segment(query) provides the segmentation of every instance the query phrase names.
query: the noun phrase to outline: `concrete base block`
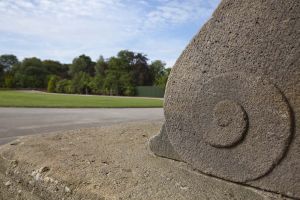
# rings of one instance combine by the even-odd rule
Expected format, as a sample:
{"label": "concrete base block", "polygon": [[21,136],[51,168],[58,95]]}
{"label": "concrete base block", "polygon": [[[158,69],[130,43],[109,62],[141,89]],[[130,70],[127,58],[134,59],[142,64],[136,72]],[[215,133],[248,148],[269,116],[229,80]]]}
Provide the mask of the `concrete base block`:
{"label": "concrete base block", "polygon": [[0,199],[23,199],[30,200],[43,199],[52,200],[63,199],[68,200],[81,199],[103,199],[107,200],[120,199],[127,200],[131,199],[162,200],[194,200],[204,199],[217,200],[260,200],[289,199],[278,195],[274,194],[204,175],[195,171],[186,163],[154,156],[148,146],[148,140],[159,131],[162,123],[132,123],[108,127],[77,130],[22,138],[17,142],[5,145],[0,147]]}

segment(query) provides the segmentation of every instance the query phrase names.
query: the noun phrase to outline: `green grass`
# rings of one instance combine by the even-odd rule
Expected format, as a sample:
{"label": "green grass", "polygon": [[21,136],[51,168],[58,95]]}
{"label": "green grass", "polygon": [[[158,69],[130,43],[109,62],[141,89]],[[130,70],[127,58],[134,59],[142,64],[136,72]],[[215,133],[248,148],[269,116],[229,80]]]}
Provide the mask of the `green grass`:
{"label": "green grass", "polygon": [[34,107],[57,108],[145,108],[162,107],[164,101],[160,99],[156,99],[129,97],[120,97],[98,96],[93,96],[71,95],[56,94],[42,93],[33,93],[21,91],[4,90],[0,91],[0,107]]}

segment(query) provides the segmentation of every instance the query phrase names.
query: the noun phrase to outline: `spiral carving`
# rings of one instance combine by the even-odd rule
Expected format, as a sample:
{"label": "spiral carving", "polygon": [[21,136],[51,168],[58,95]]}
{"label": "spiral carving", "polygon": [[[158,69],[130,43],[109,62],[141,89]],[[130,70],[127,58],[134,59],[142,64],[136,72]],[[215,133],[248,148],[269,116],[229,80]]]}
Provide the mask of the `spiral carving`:
{"label": "spiral carving", "polygon": [[[166,116],[166,126],[168,137],[175,150],[183,160],[189,163],[194,167],[199,170],[212,175],[237,182],[244,182],[257,179],[263,176],[272,170],[275,165],[281,160],[288,147],[291,134],[291,114],[289,106],[283,95],[274,85],[260,77],[250,74],[235,73],[231,74],[222,74],[211,79],[202,86],[194,95],[191,107],[182,112],[169,112]],[[165,104],[165,109],[169,110],[169,105]]]}
{"label": "spiral carving", "polygon": [[231,147],[235,145],[243,139],[244,135],[247,130],[248,121],[247,116],[243,108],[235,102],[227,100],[223,100],[216,104],[213,110],[213,120],[210,124],[209,130],[203,133],[203,137],[205,141],[209,144],[214,147],[221,148],[226,148]]}

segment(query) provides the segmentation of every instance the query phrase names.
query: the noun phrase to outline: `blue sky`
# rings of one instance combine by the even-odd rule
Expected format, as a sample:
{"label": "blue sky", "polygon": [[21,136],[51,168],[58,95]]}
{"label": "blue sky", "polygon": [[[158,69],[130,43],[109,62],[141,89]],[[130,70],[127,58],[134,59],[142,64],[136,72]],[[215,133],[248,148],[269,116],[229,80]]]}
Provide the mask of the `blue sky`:
{"label": "blue sky", "polygon": [[0,54],[15,54],[19,59],[36,56],[42,59],[51,59],[58,60],[65,63],[70,63],[74,57],[84,54],[91,56],[93,60],[96,60],[101,54],[106,58],[116,55],[119,50],[126,49],[146,54],[151,60],[160,59],[166,62],[169,67],[173,65],[181,52],[203,24],[209,19],[213,11],[221,0],[0,0]]}

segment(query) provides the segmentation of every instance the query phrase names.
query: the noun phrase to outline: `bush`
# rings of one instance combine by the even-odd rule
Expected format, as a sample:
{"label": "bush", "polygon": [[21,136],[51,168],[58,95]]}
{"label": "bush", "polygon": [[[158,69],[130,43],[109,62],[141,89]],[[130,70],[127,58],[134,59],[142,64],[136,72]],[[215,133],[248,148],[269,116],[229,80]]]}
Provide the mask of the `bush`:
{"label": "bush", "polygon": [[85,72],[81,72],[79,73],[74,75],[74,78],[72,80],[72,89],[74,93],[84,94],[88,94],[91,91],[90,86],[91,77],[86,73]]}
{"label": "bush", "polygon": [[134,96],[135,94],[135,88],[132,86],[128,86],[128,88],[127,86],[123,92],[123,95],[126,96]]}
{"label": "bush", "polygon": [[13,88],[14,86],[14,79],[13,75],[9,74],[7,74],[6,76],[5,74],[4,81],[4,87],[7,88]]}
{"label": "bush", "polygon": [[104,92],[103,93],[103,88],[104,78],[102,76],[99,75],[95,76],[96,77],[90,79],[90,81],[88,85],[91,90],[91,93],[96,94],[103,94]]}
{"label": "bush", "polygon": [[72,81],[71,80],[67,80],[67,82],[65,84],[64,89],[65,93],[71,94],[74,93],[72,86]]}
{"label": "bush", "polygon": [[70,81],[66,79],[62,79],[64,80],[61,80],[57,82],[55,91],[58,93],[72,93],[72,91],[70,91],[71,89],[70,90],[71,86]]}
{"label": "bush", "polygon": [[51,93],[56,92],[56,87],[58,80],[59,82],[59,77],[58,77],[54,75],[50,77],[48,82],[47,91],[49,92],[53,92]]}

